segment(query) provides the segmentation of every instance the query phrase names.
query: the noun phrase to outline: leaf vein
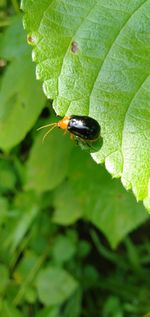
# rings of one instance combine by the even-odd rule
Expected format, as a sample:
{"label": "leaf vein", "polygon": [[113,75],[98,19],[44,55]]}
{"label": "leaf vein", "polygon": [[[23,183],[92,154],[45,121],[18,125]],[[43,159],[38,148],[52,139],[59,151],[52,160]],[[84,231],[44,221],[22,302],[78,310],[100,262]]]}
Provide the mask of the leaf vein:
{"label": "leaf vein", "polygon": [[[126,118],[129,110],[131,106],[133,101],[136,97],[140,90],[144,84],[146,80],[147,80],[150,75],[150,72],[147,76],[147,73],[146,75],[140,84],[134,95],[132,97],[126,110],[124,117],[124,123],[122,131],[122,140],[121,146],[122,158],[124,158],[123,153],[123,140],[124,136],[123,135],[124,135],[125,125]],[[122,165],[123,167],[123,164]]]}
{"label": "leaf vein", "polygon": [[60,71],[58,77],[58,87],[57,89],[59,95],[59,81],[62,70],[64,63],[65,58],[69,49],[70,49],[70,46],[78,31],[81,26],[91,13],[95,6],[97,2],[94,3],[94,4],[90,9],[88,13],[84,18],[82,22],[78,27],[75,34],[73,36],[70,41],[65,54],[63,59]]}
{"label": "leaf vein", "polygon": [[[115,38],[111,44],[106,55],[105,56],[102,64],[101,65],[96,77],[93,83],[93,85],[90,95],[90,99],[93,92],[97,79],[99,75],[102,70],[102,69],[107,57],[109,54],[114,44],[118,38],[122,31],[129,21],[138,10],[149,0],[145,0],[142,4],[139,5],[125,21],[118,33],[117,33]],[[90,107],[90,101],[89,103],[89,109]],[[89,111],[90,113],[90,110]]]}

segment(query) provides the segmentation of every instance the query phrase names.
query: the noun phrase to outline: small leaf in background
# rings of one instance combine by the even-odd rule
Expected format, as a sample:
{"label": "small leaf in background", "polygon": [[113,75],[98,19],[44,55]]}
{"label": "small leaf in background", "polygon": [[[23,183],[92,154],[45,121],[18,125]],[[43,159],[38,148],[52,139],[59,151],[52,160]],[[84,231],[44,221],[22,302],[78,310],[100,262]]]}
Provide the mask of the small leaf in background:
{"label": "small leaf in background", "polygon": [[12,24],[8,28],[4,34],[3,32],[0,50],[0,55],[11,63],[6,68],[1,84],[0,99],[0,148],[6,151],[10,149],[21,141],[34,124],[44,106],[46,100],[38,82],[36,81],[34,71],[34,66],[31,60],[31,51],[25,42],[25,35],[22,28],[20,18],[12,19]]}
{"label": "small leaf in background", "polygon": [[90,252],[91,251],[91,247],[89,243],[85,240],[81,240],[79,241],[78,250],[78,256],[82,258],[83,256],[83,258],[87,256]]}
{"label": "small leaf in background", "polygon": [[69,273],[62,269],[54,267],[48,267],[47,269],[40,271],[37,277],[37,289],[40,301],[44,304],[47,305],[54,305],[63,303],[63,302],[71,296],[78,286],[78,283]]}
{"label": "small leaf in background", "polygon": [[74,192],[71,187],[71,184],[66,183],[61,185],[57,188],[56,189],[54,193],[54,205],[55,209],[52,220],[55,223],[63,225],[67,225],[65,226],[72,224],[82,217],[82,215],[83,211],[74,194]]}
{"label": "small leaf in background", "polygon": [[93,286],[94,288],[97,283],[97,281],[100,281],[100,277],[98,272],[96,268],[91,265],[88,265],[88,263],[84,269],[83,276],[84,277],[82,277],[84,281],[84,288],[87,289],[92,287]]}
{"label": "small leaf in background", "polygon": [[92,156],[98,163],[105,162],[106,169],[115,177],[121,177],[122,182],[126,189],[132,189],[138,201],[143,199],[146,207],[150,211],[149,181],[150,177],[150,113],[149,109],[150,97],[149,91],[150,83],[150,40],[149,36],[150,22],[150,2],[145,0],[127,1],[117,0],[110,2],[103,0],[98,1],[94,0],[90,1],[78,0],[64,2],[59,0],[47,1],[32,1],[22,0],[22,8],[25,12],[24,21],[24,26],[33,40],[33,59],[36,63],[36,75],[43,83],[44,91],[47,97],[54,100],[53,105],[55,110],[58,115],[86,114],[97,119],[101,127],[101,134],[103,138],[103,147]]}
{"label": "small leaf in background", "polygon": [[61,235],[56,238],[54,243],[52,252],[53,258],[56,263],[61,264],[66,263],[64,262],[68,261],[73,257],[77,250],[76,245],[66,236]]}
{"label": "small leaf in background", "polygon": [[8,159],[4,160],[1,159],[0,162],[0,191],[2,192],[6,192],[10,190],[14,190],[17,178],[15,174],[14,168],[12,163],[7,160]]}
{"label": "small leaf in background", "polygon": [[62,131],[55,130],[47,137],[44,143],[42,143],[43,133],[39,133],[31,150],[29,158],[27,164],[27,178],[25,188],[28,189],[33,189],[38,192],[42,192],[48,190],[52,190],[62,182],[66,176],[68,172],[68,165],[70,153],[72,146],[71,142],[68,135],[65,138]]}
{"label": "small leaf in background", "polygon": [[112,296],[108,298],[105,303],[103,309],[103,316],[108,317],[124,317],[124,313],[122,309],[121,304],[117,297],[114,297]]}

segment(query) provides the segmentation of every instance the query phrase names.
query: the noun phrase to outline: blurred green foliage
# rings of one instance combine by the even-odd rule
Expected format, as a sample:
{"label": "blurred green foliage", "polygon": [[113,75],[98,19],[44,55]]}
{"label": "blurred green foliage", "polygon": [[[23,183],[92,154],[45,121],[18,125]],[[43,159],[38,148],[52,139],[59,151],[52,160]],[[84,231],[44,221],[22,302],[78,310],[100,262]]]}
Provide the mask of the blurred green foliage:
{"label": "blurred green foliage", "polygon": [[[83,151],[70,140],[68,135],[64,136],[62,132],[56,130],[42,143],[43,132],[36,132],[36,128],[47,122],[55,120],[50,104],[43,95],[40,83],[36,81],[34,67],[31,61],[31,51],[27,44],[18,10],[17,0],[10,2],[3,0],[1,4],[0,25],[1,29],[0,40],[0,150],[0,290],[0,316],[5,317],[80,317],[139,317],[150,312],[150,286],[149,271],[150,259],[149,226],[148,215],[141,204],[137,204],[132,194],[125,192],[117,180],[112,180],[103,168],[95,164],[87,153]],[[131,236],[126,235],[142,223],[145,223]]]}

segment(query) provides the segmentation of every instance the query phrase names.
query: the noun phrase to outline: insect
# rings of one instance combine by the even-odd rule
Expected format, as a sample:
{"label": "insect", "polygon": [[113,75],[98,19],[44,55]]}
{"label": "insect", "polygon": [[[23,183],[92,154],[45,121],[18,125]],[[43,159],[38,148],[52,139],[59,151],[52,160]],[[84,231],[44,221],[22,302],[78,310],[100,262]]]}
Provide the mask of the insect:
{"label": "insect", "polygon": [[61,120],[56,123],[53,123],[45,125],[39,128],[38,130],[50,127],[50,128],[45,134],[43,138],[43,141],[52,130],[56,127],[60,128],[66,131],[69,131],[71,135],[71,138],[75,138],[75,137],[79,138],[79,140],[86,142],[93,142],[97,140],[99,138],[100,134],[100,126],[98,122],[94,119],[88,116],[83,116],[74,115],[70,116],[66,116]]}

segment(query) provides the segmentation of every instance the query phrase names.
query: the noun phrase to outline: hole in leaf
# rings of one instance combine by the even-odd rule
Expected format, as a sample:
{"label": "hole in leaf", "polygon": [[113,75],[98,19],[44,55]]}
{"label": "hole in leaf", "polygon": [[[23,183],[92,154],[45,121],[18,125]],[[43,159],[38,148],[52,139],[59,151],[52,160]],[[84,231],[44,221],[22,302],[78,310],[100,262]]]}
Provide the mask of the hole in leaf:
{"label": "hole in leaf", "polygon": [[73,41],[71,44],[71,50],[73,53],[77,53],[79,49],[78,44],[77,42]]}

